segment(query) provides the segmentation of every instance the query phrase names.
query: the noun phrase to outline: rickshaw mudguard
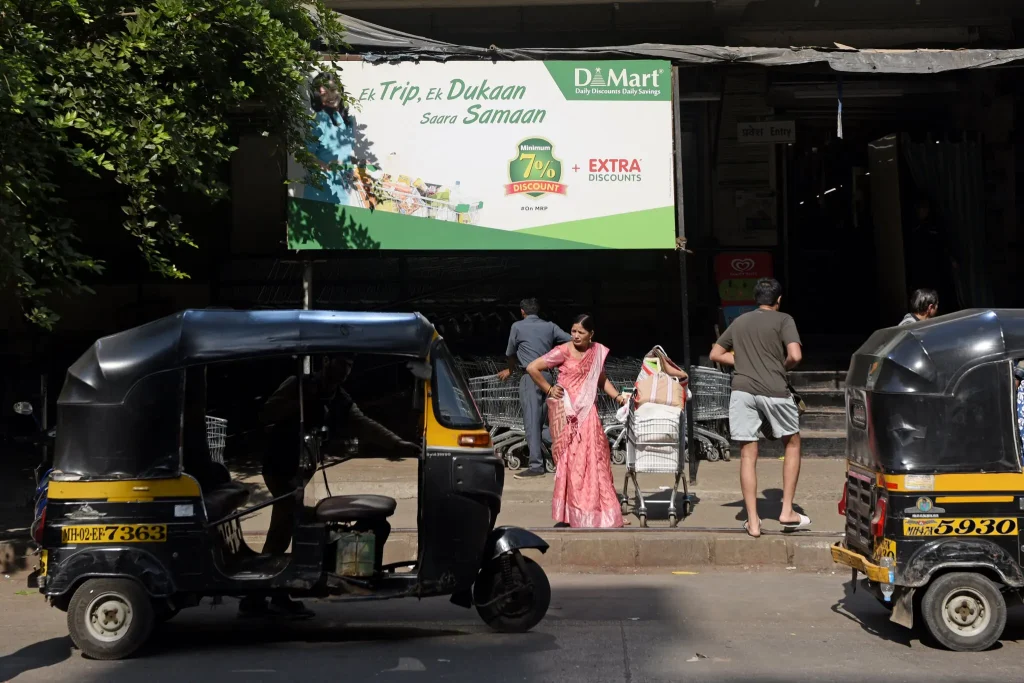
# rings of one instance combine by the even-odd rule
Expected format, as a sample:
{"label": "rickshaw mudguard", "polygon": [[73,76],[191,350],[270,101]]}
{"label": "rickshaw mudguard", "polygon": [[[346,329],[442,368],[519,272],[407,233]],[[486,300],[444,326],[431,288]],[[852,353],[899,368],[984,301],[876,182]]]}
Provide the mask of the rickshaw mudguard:
{"label": "rickshaw mudguard", "polygon": [[65,595],[83,580],[89,578],[128,578],[138,580],[152,597],[168,597],[176,592],[173,577],[161,561],[151,553],[137,548],[99,548],[76,552],[49,569],[44,591],[47,596],[54,597]]}
{"label": "rickshaw mudguard", "polygon": [[1005,585],[1014,588],[1024,587],[1024,574],[1019,563],[1002,547],[990,541],[980,538],[958,538],[931,541],[920,547],[899,570],[898,581],[899,585],[916,588],[927,585],[935,573],[941,570],[954,569],[986,568],[994,571]]}
{"label": "rickshaw mudguard", "polygon": [[495,528],[489,535],[484,557],[489,560],[494,559],[512,551],[524,549],[536,549],[543,553],[548,550],[549,544],[536,534],[518,527],[504,526]]}

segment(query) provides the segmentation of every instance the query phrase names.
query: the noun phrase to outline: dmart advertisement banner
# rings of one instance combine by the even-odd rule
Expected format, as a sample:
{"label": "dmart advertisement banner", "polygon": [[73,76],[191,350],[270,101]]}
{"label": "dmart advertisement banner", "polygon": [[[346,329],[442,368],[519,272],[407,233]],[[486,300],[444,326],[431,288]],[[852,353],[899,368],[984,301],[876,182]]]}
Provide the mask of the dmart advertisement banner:
{"label": "dmart advertisement banner", "polygon": [[[545,249],[672,249],[675,243],[671,73],[668,61],[463,62],[377,65],[360,62],[341,62],[341,84],[315,78],[310,100],[316,113],[316,142],[310,149],[330,172],[322,188],[298,182],[289,185],[288,242],[291,249],[510,250]],[[340,90],[358,103],[348,108],[340,107]],[[302,169],[292,162],[291,178],[301,180]]]}

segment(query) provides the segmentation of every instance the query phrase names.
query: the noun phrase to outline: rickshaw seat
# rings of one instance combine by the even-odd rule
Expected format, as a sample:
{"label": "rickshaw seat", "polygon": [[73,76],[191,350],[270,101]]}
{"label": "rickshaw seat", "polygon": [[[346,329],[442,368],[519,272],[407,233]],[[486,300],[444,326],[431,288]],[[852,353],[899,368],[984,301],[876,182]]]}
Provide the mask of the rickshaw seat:
{"label": "rickshaw seat", "polygon": [[327,498],[319,502],[315,509],[316,520],[323,522],[352,522],[386,518],[394,514],[397,506],[397,500],[383,495],[346,495]]}
{"label": "rickshaw seat", "polygon": [[202,494],[203,495],[208,521],[213,522],[221,519],[245,504],[250,496],[250,490],[244,485],[236,482],[230,481]]}

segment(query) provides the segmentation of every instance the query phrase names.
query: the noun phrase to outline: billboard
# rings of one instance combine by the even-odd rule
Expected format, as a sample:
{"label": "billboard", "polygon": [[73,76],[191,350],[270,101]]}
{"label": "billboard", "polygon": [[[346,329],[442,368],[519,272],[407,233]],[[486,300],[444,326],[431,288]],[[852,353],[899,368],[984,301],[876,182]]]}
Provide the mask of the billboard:
{"label": "billboard", "polygon": [[[339,85],[314,79],[310,97],[316,119],[316,142],[310,148],[329,175],[322,187],[297,181],[288,185],[288,246],[292,249],[503,250],[568,249],[673,249],[675,244],[675,200],[671,76],[670,63],[653,60],[620,61],[474,62],[372,64],[364,62],[340,62],[340,88],[357,104],[339,108]],[[303,181],[301,167],[292,160],[289,178]]]}

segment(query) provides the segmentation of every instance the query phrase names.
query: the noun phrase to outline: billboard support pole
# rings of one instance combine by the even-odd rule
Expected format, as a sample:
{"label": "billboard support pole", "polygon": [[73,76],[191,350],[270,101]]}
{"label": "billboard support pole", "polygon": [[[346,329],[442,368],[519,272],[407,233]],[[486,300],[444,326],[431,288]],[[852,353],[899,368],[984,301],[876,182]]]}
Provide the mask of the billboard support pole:
{"label": "billboard support pole", "polygon": [[[303,261],[302,282],[302,304],[303,310],[312,310],[313,296],[313,262],[309,260]],[[308,376],[311,374],[311,359],[308,355],[303,357],[302,365],[303,367],[303,375]]]}
{"label": "billboard support pole", "polygon": [[[688,312],[689,306],[688,292],[687,247],[685,225],[682,168],[682,137],[678,66],[672,66],[672,84],[673,131],[675,194],[677,218],[677,238],[676,249],[678,256],[682,331],[683,361],[682,365],[689,373],[691,362],[691,355]],[[698,464],[693,435],[694,429],[692,407],[687,403],[686,420],[686,447],[689,454],[689,483],[696,486]]]}

